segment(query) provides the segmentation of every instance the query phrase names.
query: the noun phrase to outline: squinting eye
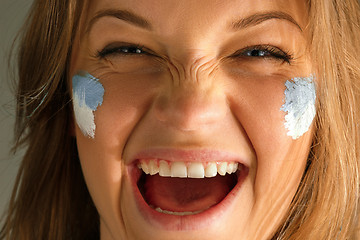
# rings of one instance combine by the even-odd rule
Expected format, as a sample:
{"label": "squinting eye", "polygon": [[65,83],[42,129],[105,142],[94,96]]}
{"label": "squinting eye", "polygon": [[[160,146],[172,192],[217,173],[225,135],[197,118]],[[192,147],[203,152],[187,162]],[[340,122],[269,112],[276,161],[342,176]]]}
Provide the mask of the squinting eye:
{"label": "squinting eye", "polygon": [[139,54],[143,53],[143,50],[139,48],[135,47],[122,47],[117,50],[123,53],[134,53]]}
{"label": "squinting eye", "polygon": [[260,57],[269,56],[270,54],[269,52],[262,50],[258,50],[255,49],[247,51],[243,54],[250,57]]}
{"label": "squinting eye", "polygon": [[268,45],[257,45],[253,46],[250,46],[245,48],[238,51],[234,54],[232,55],[233,57],[242,58],[246,57],[247,58],[254,58],[273,59],[278,60],[289,63],[290,64],[292,59],[293,59],[292,55],[276,47]]}
{"label": "squinting eye", "polygon": [[109,46],[111,47],[106,47],[102,50],[98,52],[98,57],[100,58],[104,58],[108,56],[115,55],[140,55],[148,53],[144,51],[142,46],[135,46],[129,45],[131,46],[119,46],[115,47]]}

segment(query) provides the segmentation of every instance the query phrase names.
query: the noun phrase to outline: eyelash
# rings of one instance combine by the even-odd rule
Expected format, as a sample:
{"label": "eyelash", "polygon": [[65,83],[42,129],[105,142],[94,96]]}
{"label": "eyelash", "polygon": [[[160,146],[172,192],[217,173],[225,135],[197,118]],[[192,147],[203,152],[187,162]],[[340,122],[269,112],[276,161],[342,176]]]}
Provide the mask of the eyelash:
{"label": "eyelash", "polygon": [[[269,45],[255,45],[253,46],[248,46],[242,49],[235,52],[231,57],[236,58],[245,58],[243,57],[252,58],[269,58],[282,61],[291,64],[293,57],[289,52],[284,51],[277,47]],[[146,50],[143,45],[123,45],[125,46],[113,47],[106,47],[97,53],[97,58],[103,59],[109,56],[117,54],[126,56],[127,55],[151,55],[155,56],[155,55]]]}
{"label": "eyelash", "polygon": [[271,58],[277,60],[278,60],[291,64],[293,59],[294,59],[292,54],[272,45],[255,45],[253,46],[249,46],[235,52],[235,53],[231,56],[237,58],[235,57],[264,58]]}
{"label": "eyelash", "polygon": [[100,51],[98,51],[97,56],[98,58],[103,59],[107,57],[108,56],[117,54],[124,55],[144,55],[142,54],[153,55],[148,52],[144,50],[144,46],[140,45],[123,45],[125,46],[113,47],[106,47]]}

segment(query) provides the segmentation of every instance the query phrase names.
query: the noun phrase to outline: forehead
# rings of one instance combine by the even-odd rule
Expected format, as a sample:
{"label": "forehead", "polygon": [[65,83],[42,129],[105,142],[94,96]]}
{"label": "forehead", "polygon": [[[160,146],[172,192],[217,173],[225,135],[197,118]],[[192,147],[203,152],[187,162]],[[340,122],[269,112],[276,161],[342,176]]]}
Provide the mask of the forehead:
{"label": "forehead", "polygon": [[293,18],[298,25],[304,27],[307,22],[307,5],[305,0],[195,0],[102,0],[90,0],[85,17],[88,25],[93,17],[106,10],[122,10],[129,11],[147,20],[153,31],[165,35],[174,35],[174,33],[180,34],[190,30],[199,32],[209,30],[225,29],[232,22],[245,18],[254,14],[270,12],[281,12],[287,14]]}

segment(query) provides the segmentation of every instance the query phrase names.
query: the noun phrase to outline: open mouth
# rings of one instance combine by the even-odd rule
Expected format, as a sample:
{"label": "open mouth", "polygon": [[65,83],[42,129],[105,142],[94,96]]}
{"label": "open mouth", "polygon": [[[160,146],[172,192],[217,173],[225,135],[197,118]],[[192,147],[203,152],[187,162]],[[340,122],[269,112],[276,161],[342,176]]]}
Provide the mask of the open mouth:
{"label": "open mouth", "polygon": [[225,200],[228,195],[236,189],[239,189],[242,181],[246,178],[248,170],[243,164],[236,162],[221,162],[216,161],[210,162],[199,162],[193,161],[189,162],[183,161],[171,161],[156,159],[138,159],[136,163],[139,172],[136,184],[138,189],[147,205],[161,214],[182,216],[197,215],[215,207]]}

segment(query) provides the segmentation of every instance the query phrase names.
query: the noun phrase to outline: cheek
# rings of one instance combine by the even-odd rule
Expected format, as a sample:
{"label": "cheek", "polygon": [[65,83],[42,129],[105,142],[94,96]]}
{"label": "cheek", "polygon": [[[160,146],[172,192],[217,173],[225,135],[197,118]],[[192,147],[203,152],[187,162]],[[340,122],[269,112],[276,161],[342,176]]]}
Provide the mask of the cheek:
{"label": "cheek", "polygon": [[136,126],[142,119],[146,113],[150,108],[157,91],[161,77],[137,75],[139,76],[130,75],[114,74],[103,78],[103,84],[106,91],[104,98],[104,103],[100,109],[96,112],[97,135],[96,140],[103,145],[102,152],[105,149],[112,151],[117,155],[121,154],[127,140]]}
{"label": "cheek", "polygon": [[[304,170],[311,142],[311,132],[309,129],[315,114],[315,91],[313,82],[307,81],[310,79],[281,80],[277,77],[264,79],[258,79],[240,80],[236,89],[237,93],[233,93],[231,98],[232,108],[234,113],[244,128],[253,146],[257,158],[256,177],[254,190],[255,197],[262,207],[261,211],[268,212],[265,208],[270,208],[269,203],[282,202],[290,201],[296,190]],[[295,136],[298,138],[294,141]]]}
{"label": "cheek", "polygon": [[[89,117],[89,123],[93,118],[96,129],[94,139],[85,134],[79,126],[76,132],[77,142],[80,159],[82,163],[84,174],[89,186],[96,191],[105,191],[105,189],[118,188],[121,186],[120,182],[123,175],[121,167],[123,163],[123,151],[133,130],[140,121],[151,105],[153,97],[158,85],[156,81],[152,81],[148,78],[139,76],[119,76],[119,74],[109,74],[103,75],[95,73],[105,90],[102,104],[96,110],[92,112],[94,118]],[[106,195],[118,193],[118,189],[110,189],[107,194],[102,193],[97,195]],[[114,196],[111,199],[119,198]]]}
{"label": "cheek", "polygon": [[257,149],[261,149],[264,142],[267,142],[267,151],[257,151],[259,165],[257,170],[259,183],[258,189],[262,189],[258,192],[267,192],[275,199],[285,195],[292,196],[297,188],[305,167],[311,143],[312,135],[311,126],[316,113],[315,110],[315,101],[316,97],[315,84],[312,76],[305,78],[294,78],[285,82],[285,89],[283,93],[283,99],[281,108],[277,107],[278,113],[281,117],[280,121],[273,123],[273,128],[263,135],[264,140],[258,139]]}
{"label": "cheek", "polygon": [[[100,152],[107,152],[108,154],[115,155],[121,159],[121,151],[125,144],[126,140],[130,135],[133,129],[151,105],[152,99],[157,89],[162,78],[159,74],[122,74],[117,73],[95,74],[99,79],[87,74],[97,81],[96,82],[89,80],[83,84],[83,91],[77,94],[77,88],[75,83],[73,98],[75,116],[77,124],[83,135],[78,138],[84,139],[87,144],[91,145],[95,153],[95,149]],[[83,104],[77,100],[78,96],[82,96],[94,98],[99,95],[101,95],[101,103],[99,99],[96,109],[88,104]],[[98,89],[90,86],[96,83],[98,88],[102,88],[102,94],[98,93]],[[72,82],[76,83],[79,82],[79,75],[75,75]]]}
{"label": "cheek", "polygon": [[[89,136],[80,126],[83,122],[77,121],[76,137],[79,155],[85,179],[91,195],[98,209],[101,214],[109,214],[115,211],[120,212],[118,201],[122,192],[120,190],[124,176],[124,170],[122,158],[124,148],[133,130],[140,121],[150,106],[157,84],[153,81],[140,77],[128,78],[120,77],[116,75],[98,76],[99,82],[104,87],[104,92],[102,104],[97,107],[96,111],[91,111],[92,115],[89,114],[88,122],[94,121],[94,137]],[[103,217],[105,219],[111,219],[115,216],[111,215]],[[75,111],[75,115],[80,113]],[[112,222],[118,222],[117,219]],[[74,112],[76,108],[74,104]]]}
{"label": "cheek", "polygon": [[97,110],[98,106],[102,105],[104,93],[104,89],[102,85],[98,79],[86,72],[81,71],[72,78],[73,96],[73,103],[75,118],[77,124],[84,136],[91,138],[95,138],[95,131],[96,127],[94,119],[94,112]]}

